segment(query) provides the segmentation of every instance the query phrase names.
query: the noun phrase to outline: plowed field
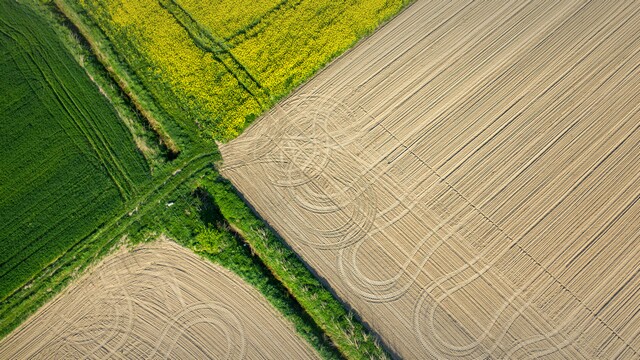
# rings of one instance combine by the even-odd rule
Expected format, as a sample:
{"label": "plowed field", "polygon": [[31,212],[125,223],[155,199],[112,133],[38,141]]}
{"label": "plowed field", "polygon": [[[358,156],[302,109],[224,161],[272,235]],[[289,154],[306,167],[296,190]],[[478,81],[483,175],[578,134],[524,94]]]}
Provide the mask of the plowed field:
{"label": "plowed field", "polygon": [[639,358],[640,342],[640,2],[538,1],[419,1],[338,60],[256,122],[242,136],[220,148],[225,162],[222,172],[281,235],[379,335],[391,350],[403,358],[587,358]]}
{"label": "plowed field", "polygon": [[132,252],[123,252],[108,258],[89,274],[46,306],[0,343],[0,358],[48,359],[61,358],[204,358],[227,359],[258,358],[317,358],[314,352],[295,332],[291,324],[287,323],[258,292],[229,271],[205,261],[189,251],[171,242],[163,241],[137,248]]}

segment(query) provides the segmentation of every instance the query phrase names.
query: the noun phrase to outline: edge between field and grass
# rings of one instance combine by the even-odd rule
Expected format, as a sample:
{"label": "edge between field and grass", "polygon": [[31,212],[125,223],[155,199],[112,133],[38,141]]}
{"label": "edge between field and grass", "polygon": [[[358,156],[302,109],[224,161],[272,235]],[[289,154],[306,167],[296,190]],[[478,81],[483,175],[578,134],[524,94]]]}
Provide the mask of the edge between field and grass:
{"label": "edge between field and grass", "polygon": [[207,261],[221,265],[239,276],[250,285],[257,289],[266,299],[295,329],[296,333],[315,349],[323,359],[340,359],[344,358],[329,338],[285,287],[271,272],[240,236],[234,232],[220,211],[215,200],[208,190],[209,184],[217,179],[217,172],[210,166],[196,176],[191,178],[188,183],[184,183],[163,201],[165,206],[158,206],[144,215],[135,226],[129,227],[128,243],[134,246],[140,243],[153,241],[160,235],[164,235],[173,241],[189,249]]}
{"label": "edge between field and grass", "polygon": [[241,237],[275,277],[281,282],[315,322],[332,340],[334,344],[347,359],[383,359],[391,357],[377,335],[364,326],[356,314],[346,309],[344,304],[318,278],[299,257],[247,204],[230,182],[219,176],[215,181],[208,183],[205,187],[214,199],[221,213],[231,229]]}
{"label": "edge between field and grass", "polygon": [[109,76],[118,86],[123,94],[128,98],[130,103],[138,114],[143,118],[159,139],[161,147],[167,148],[167,160],[173,160],[182,152],[181,148],[165,128],[169,122],[165,119],[169,116],[158,106],[157,102],[128,68],[127,64],[120,60],[114,50],[107,46],[108,42],[97,25],[91,24],[89,18],[82,15],[82,11],[66,0],[49,0],[46,4],[52,7],[51,11],[57,11],[68,22],[67,26],[72,33],[76,34],[81,42],[85,42],[90,48],[92,54],[107,72]]}

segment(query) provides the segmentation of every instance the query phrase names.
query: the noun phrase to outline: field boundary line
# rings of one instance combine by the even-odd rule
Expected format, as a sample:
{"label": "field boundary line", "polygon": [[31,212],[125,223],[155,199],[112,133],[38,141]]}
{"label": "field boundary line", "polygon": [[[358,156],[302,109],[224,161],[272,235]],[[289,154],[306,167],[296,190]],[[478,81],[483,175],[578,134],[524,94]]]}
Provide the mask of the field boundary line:
{"label": "field boundary line", "polygon": [[[176,157],[180,154],[181,150],[179,146],[167,131],[160,120],[150,111],[143,104],[144,100],[132,89],[131,82],[139,82],[128,70],[123,69],[124,75],[113,65],[118,63],[118,67],[128,68],[128,64],[123,64],[111,56],[103,47],[98,40],[92,35],[92,31],[103,31],[96,25],[91,26],[86,24],[86,20],[73,6],[68,4],[67,0],[54,0],[53,3],[56,9],[67,21],[74,26],[78,33],[90,47],[91,51],[109,75],[131,102],[136,110],[146,121],[159,138],[161,145],[166,146],[170,153],[169,161]],[[151,94],[146,94],[151,97],[155,107],[160,109],[156,101]]]}

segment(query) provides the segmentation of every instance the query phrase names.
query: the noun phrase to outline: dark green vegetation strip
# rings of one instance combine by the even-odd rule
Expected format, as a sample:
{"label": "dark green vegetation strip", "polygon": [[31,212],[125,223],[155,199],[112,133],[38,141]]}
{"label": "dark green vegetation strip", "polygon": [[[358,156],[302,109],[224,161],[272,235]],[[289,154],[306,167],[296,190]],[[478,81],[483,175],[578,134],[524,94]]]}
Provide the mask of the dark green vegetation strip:
{"label": "dark green vegetation strip", "polygon": [[229,226],[239,234],[247,243],[255,254],[259,256],[272,273],[298,301],[316,323],[332,340],[335,345],[347,358],[354,359],[387,358],[387,355],[378,343],[376,338],[349,312],[342,305],[309,270],[295,253],[259,219],[237,194],[232,185],[227,181],[220,178],[216,181],[206,183],[205,187],[212,196]]}
{"label": "dark green vegetation strip", "polygon": [[61,41],[43,19],[35,12],[13,1],[2,1],[0,5],[0,114],[0,249],[0,302],[5,299],[64,253],[78,241],[91,235],[93,231],[123,209],[123,205],[138,195],[141,188],[150,181],[148,168],[141,154],[137,151],[131,135],[116,114],[113,108],[66,50]]}
{"label": "dark green vegetation strip", "polygon": [[137,243],[155,239],[159,233],[163,233],[182,245],[187,247],[208,260],[219,264],[231,270],[260,291],[272,305],[282,313],[295,327],[297,332],[311,344],[324,359],[338,359],[343,357],[305,310],[264,264],[261,259],[254,254],[249,246],[231,228],[218,207],[216,200],[209,191],[217,181],[217,174],[211,167],[193,176],[191,182],[182,184],[159,206],[154,207],[129,226],[130,242]]}

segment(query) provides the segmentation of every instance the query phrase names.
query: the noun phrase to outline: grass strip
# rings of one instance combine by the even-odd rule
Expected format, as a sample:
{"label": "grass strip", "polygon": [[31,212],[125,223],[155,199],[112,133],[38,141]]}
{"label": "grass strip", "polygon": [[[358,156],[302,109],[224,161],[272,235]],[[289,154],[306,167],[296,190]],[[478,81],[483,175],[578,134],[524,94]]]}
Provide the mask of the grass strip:
{"label": "grass strip", "polygon": [[376,337],[358,321],[352,312],[346,310],[342,303],[318,280],[293,251],[260,219],[251,210],[237,193],[234,187],[226,180],[219,178],[214,181],[205,183],[206,190],[211,194],[222,214],[231,228],[241,236],[276,278],[284,285],[291,295],[295,297],[299,303],[320,328],[329,336],[335,345],[347,359],[381,359],[390,358],[381,345]]}
{"label": "grass strip", "polygon": [[135,109],[146,121],[150,127],[158,136],[162,146],[167,148],[169,152],[168,157],[171,161],[179,155],[181,150],[178,145],[173,139],[158,119],[166,117],[148,94],[122,62],[116,60],[118,56],[106,45],[107,41],[104,35],[99,33],[96,26],[87,25],[88,18],[82,16],[80,9],[64,0],[54,0],[53,3],[58,12],[73,26],[72,31],[82,37],[82,41],[89,45],[93,54],[128,98]]}
{"label": "grass strip", "polygon": [[[156,230],[146,234],[142,233],[142,241],[153,240],[157,235],[160,228],[176,242],[190,249],[208,261],[216,263],[232,271],[258,290],[295,328],[296,332],[317,350],[323,359],[342,359],[343,357],[326,335],[283,285],[273,275],[259,257],[255,255],[239,235],[233,231],[225,220],[211,195],[198,183],[184,186],[178,198],[172,200],[169,213],[156,218],[156,223],[147,228]],[[211,172],[204,176],[209,177]]]}

